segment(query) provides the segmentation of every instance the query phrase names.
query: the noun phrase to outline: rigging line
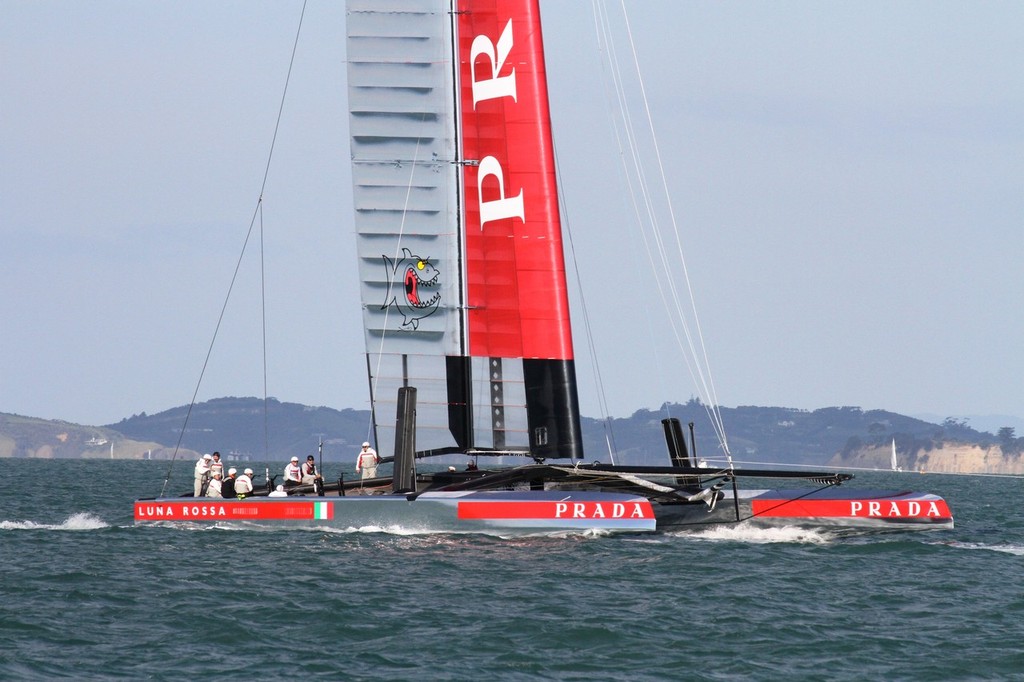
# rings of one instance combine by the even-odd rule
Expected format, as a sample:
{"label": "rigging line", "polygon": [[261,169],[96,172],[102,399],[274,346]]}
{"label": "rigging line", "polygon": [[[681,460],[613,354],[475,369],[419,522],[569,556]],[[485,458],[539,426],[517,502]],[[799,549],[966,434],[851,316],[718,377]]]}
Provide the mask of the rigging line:
{"label": "rigging line", "polygon": [[260,262],[261,307],[262,329],[262,340],[263,356],[262,360],[263,368],[263,409],[264,455],[265,460],[269,460],[269,432],[268,425],[269,421],[268,408],[267,345],[267,324],[265,291],[266,287],[265,263],[263,203],[259,203],[259,212]]}
{"label": "rigging line", "polygon": [[299,19],[296,31],[292,50],[275,124],[260,192],[260,201],[262,199],[269,176],[274,151],[282,119],[288,89],[297,51],[304,16],[308,0],[304,0]]}
{"label": "rigging line", "polygon": [[259,198],[255,212],[251,219],[242,248],[236,263],[215,327],[201,370],[178,437],[161,493],[162,497],[166,491],[172,468],[178,453],[204,377],[209,364],[219,331],[224,319],[234,286],[237,280],[242,262],[262,205],[262,197]]}
{"label": "rigging line", "polygon": [[[632,125],[628,123],[629,111],[625,104],[625,96],[614,48],[614,44],[608,24],[607,14],[595,2],[595,15],[599,13],[598,24],[598,42],[608,46],[609,63],[612,67],[609,76],[614,88],[614,95],[609,94],[609,98],[617,100],[619,112],[623,119],[623,130],[630,142],[634,170],[642,177],[642,168],[638,170],[639,163],[636,152],[637,145],[630,135]],[[657,273],[657,269],[637,198],[637,190],[625,159],[623,140],[617,125],[613,125],[613,130],[624,167],[624,179],[627,185],[630,202],[649,264],[653,273]],[[654,281],[666,310],[669,304],[660,278],[655,275]],[[653,338],[653,329],[650,316],[646,316],[649,330],[649,338]],[[648,217],[652,214],[648,201],[645,197]],[[691,377],[697,383],[693,368],[689,367]],[[652,350],[657,355],[657,346],[652,343]],[[678,332],[673,328],[674,332],[678,338]]]}
{"label": "rigging line", "polygon": [[[680,349],[686,349],[680,334],[680,324],[687,339],[689,334],[672,278],[668,276],[664,281],[658,273],[671,273],[673,268],[667,257],[652,196],[648,188],[647,172],[641,158],[640,143],[634,125],[611,24],[610,16],[604,9],[605,3],[601,1],[602,29],[609,56],[609,76],[614,93],[608,96],[617,103],[617,110],[621,117],[621,132],[618,124],[613,126],[632,209],[653,279],[665,311],[669,314],[664,316]],[[702,391],[702,371],[696,360],[696,354],[691,350],[690,354],[682,353],[693,384],[702,396],[707,397],[707,391]],[[645,318],[651,340],[655,337],[654,316],[648,314]],[[651,347],[657,361],[660,365],[658,346],[652,342]],[[721,441],[715,421],[709,413],[709,420]],[[659,382],[663,383],[666,377],[660,374]],[[666,392],[670,393],[674,388],[671,384]],[[676,316],[670,313],[675,308]]]}
{"label": "rigging line", "polygon": [[552,149],[554,158],[557,192],[564,230],[566,234],[582,310],[586,341],[590,355],[591,367],[597,386],[597,398],[605,433],[605,442],[611,463],[615,465],[615,446],[605,389],[597,356],[597,351],[582,282],[570,221],[568,217],[568,209],[562,191],[562,184],[556,144],[552,135]]}
{"label": "rigging line", "polygon": [[[605,423],[605,429],[606,446],[611,457],[614,450],[615,444],[610,412],[607,406],[606,394],[600,373],[595,344],[589,321],[589,311],[584,301],[583,307],[588,340],[588,344],[591,348],[591,362],[598,381],[599,391],[599,404],[602,411],[601,417]],[[578,262],[575,255],[575,247],[567,217],[566,219],[566,228],[570,242],[570,246],[573,256],[573,263],[576,273],[581,299],[583,301],[581,278]],[[597,0],[592,0],[592,10],[595,24],[594,29],[598,48],[600,52],[602,44],[600,26],[600,11],[597,5]],[[555,159],[559,187],[561,187],[561,178],[557,154]],[[560,191],[559,196],[561,202],[565,203]],[[567,207],[562,209],[567,215]]]}
{"label": "rigging line", "polygon": [[[676,239],[678,258],[685,276],[695,326],[700,340],[701,352],[697,351],[683,307],[674,278],[668,277],[667,283],[674,305],[665,307],[676,310],[679,322],[687,341],[684,345],[678,335],[678,330],[672,317],[673,329],[681,348],[688,347],[695,364],[689,365],[692,376],[696,367],[695,383],[703,388],[703,394],[706,398],[705,410],[708,414],[723,449],[728,453],[729,448],[713,382],[709,382],[710,376],[710,366],[696,310],[695,301],[684,256],[681,249],[681,241],[670,198],[663,166],[640,70],[634,42],[629,31],[634,68],[647,114],[648,131],[652,142],[663,189],[665,202],[668,208]],[[659,222],[647,189],[646,171],[638,156],[634,154],[635,171],[644,189],[645,204],[652,226],[652,235],[655,239],[665,272],[673,272],[677,270],[668,263],[666,245],[657,226]],[[624,87],[620,86],[626,128],[635,150],[639,147],[624,93]],[[629,32],[628,17],[624,22]]]}
{"label": "rigging line", "polygon": [[[595,35],[600,51],[606,44],[608,57],[607,64],[616,68],[610,69],[606,82],[611,81],[616,90],[615,95],[606,92],[609,108],[612,113],[612,126],[620,156],[623,160],[624,170],[623,176],[627,185],[630,202],[652,272],[656,273],[650,247],[641,217],[631,176],[625,163],[622,140],[615,122],[613,100],[617,98],[620,102],[619,111],[623,112],[621,89],[619,85],[620,80],[614,55],[614,44],[608,24],[608,18],[603,3],[593,0],[592,7],[595,23]],[[643,315],[648,329],[647,337],[656,365],[661,366],[659,346],[653,342],[654,335],[653,315]],[[636,264],[638,259],[633,240],[629,240],[630,250],[635,270],[640,271]],[[656,274],[654,280],[663,302],[667,308],[667,303],[660,279]],[[658,379],[660,385],[665,389],[665,374],[659,374]],[[692,367],[688,367],[689,371],[696,384]],[[610,420],[606,430],[612,431]],[[623,118],[628,117],[628,110],[623,113]],[[603,67],[606,61],[602,60]]]}
{"label": "rigging line", "polygon": [[953,472],[918,470],[896,471],[886,468],[881,468],[820,464],[800,464],[781,462],[771,462],[735,460],[734,463],[740,465],[753,465],[759,467],[781,467],[789,469],[799,468],[834,471],[851,471],[903,476],[916,475],[922,475],[971,476],[1001,478],[1024,479],[1024,474],[1005,474],[981,472]]}
{"label": "rigging line", "polygon": [[161,498],[165,494],[176,459],[212,354],[240,268],[258,216],[262,215],[262,206],[264,194],[269,175],[275,145],[283,114],[284,105],[294,63],[307,2],[304,0],[296,31],[271,143],[256,205],[250,220],[248,229],[228,287],[208,349],[172,455],[166,476],[161,489]]}
{"label": "rigging line", "polygon": [[[594,6],[598,43],[608,45],[608,62],[611,67],[609,78],[613,85],[615,94],[609,94],[609,100],[617,99],[619,104],[618,109],[622,116],[625,131],[628,135],[628,126],[625,122],[629,115],[628,110],[624,105],[624,96],[617,64],[614,54],[614,44],[608,24],[607,14],[603,10],[603,2],[600,6],[595,2]],[[657,275],[657,271],[637,199],[637,191],[626,163],[622,139],[617,125],[612,125],[621,158],[624,166],[624,178],[626,182],[631,205],[651,271],[655,273],[654,280],[664,305],[668,306],[661,280]],[[648,339],[654,339],[653,319],[651,315],[645,315],[645,321],[648,327]],[[658,346],[652,340],[651,348],[659,365]],[[686,358],[691,378],[697,383],[689,358]],[[659,374],[659,382],[665,378]],[[634,153],[634,168],[637,166]]]}
{"label": "rigging line", "polygon": [[[671,224],[673,229],[678,253],[689,295],[692,313],[703,358],[715,413],[720,423],[722,419],[713,378],[710,369],[710,364],[697,310],[696,303],[681,244],[681,239],[669,190],[659,147],[656,140],[656,134],[639,64],[630,24],[624,1],[620,0],[623,12],[624,22],[629,40],[636,68],[637,77],[647,118],[651,136],[654,141],[654,150],[665,196]],[[726,443],[724,443],[726,456],[731,460],[731,454]]]}
{"label": "rigging line", "polygon": [[[404,236],[405,223],[408,214],[411,197],[411,192],[414,185],[414,176],[419,157],[419,151],[423,139],[421,135],[417,139],[413,158],[410,164],[410,171],[397,239],[395,242],[394,263],[398,263],[402,240]],[[396,285],[393,278],[389,276],[389,281],[387,290],[383,329],[378,347],[377,358],[377,365],[371,386],[371,403],[377,395],[377,385],[380,379],[384,350],[384,345],[387,337],[388,323],[391,311],[390,298],[391,287]],[[370,420],[367,431],[367,441],[373,429],[373,422],[375,415],[375,410],[371,409],[370,414]],[[425,121],[428,112],[421,112],[421,124]]]}
{"label": "rigging line", "polygon": [[825,490],[839,484],[833,483],[828,483],[817,489],[811,489],[806,493],[794,498],[782,500],[777,504],[762,510],[757,513],[752,513],[741,518],[737,518],[737,523],[742,522],[759,516],[763,516],[774,510],[799,501],[822,490]]}
{"label": "rigging line", "polygon": [[[639,147],[627,101],[624,82],[620,69],[609,17],[603,2],[593,1],[598,44],[607,46],[609,71],[606,81],[611,83],[608,98],[613,120],[615,110],[620,114],[622,130],[616,123],[613,128],[624,170],[624,179],[626,183],[631,206],[654,282],[665,310],[671,311],[674,307],[678,314],[682,309],[676,293],[671,294],[676,304],[671,305],[662,280],[656,273],[672,271],[657,229],[657,217],[646,184],[644,166],[639,157]],[[700,391],[703,382],[697,377],[701,370],[695,364],[696,353],[691,348],[691,352],[682,354],[693,384],[705,399],[704,404],[706,412],[710,399],[706,390]],[[670,314],[667,318],[678,347],[685,349],[675,317]],[[649,329],[648,339],[654,337],[653,316],[647,315],[644,319]],[[716,436],[721,440],[713,415],[709,411],[709,420],[716,432]],[[660,269],[653,254],[656,249],[659,255],[661,264]],[[659,353],[657,345],[652,343],[652,350],[657,358]],[[652,248],[650,238],[656,239],[658,249]],[[646,226],[649,221],[652,236],[648,237]],[[625,149],[629,148],[628,162]],[[624,146],[623,136],[629,142]],[[663,374],[658,381],[665,381]],[[634,173],[638,183],[634,185]],[[638,200],[638,193],[643,199]]]}
{"label": "rigging line", "polygon": [[600,369],[596,344],[585,295],[571,227],[571,222],[568,215],[568,209],[562,189],[563,185],[557,150],[557,143],[552,135],[552,144],[556,178],[557,195],[574,271],[582,310],[586,341],[590,355],[591,370],[594,375],[597,388],[597,395],[605,439],[605,444],[611,463],[615,463],[616,446],[606,391]]}
{"label": "rigging line", "polygon": [[308,0],[304,0],[295,34],[284,86],[282,92],[260,191],[258,205],[260,228],[260,265],[263,361],[263,410],[264,414],[263,423],[265,458],[269,459],[269,420],[267,398],[268,391],[267,372],[266,315],[264,243],[263,198],[271,167],[276,142],[280,128],[289,85],[297,51],[302,25]]}
{"label": "rigging line", "polygon": [[[658,246],[657,250],[661,263],[661,272],[670,272],[674,270],[667,259],[667,251],[657,228],[658,220],[647,186],[646,173],[639,156],[639,146],[625,92],[624,81],[619,71],[619,61],[615,54],[615,47],[607,16],[605,12],[603,27],[609,51],[609,62],[612,68],[611,76],[622,120],[623,132],[629,143],[630,157],[643,199],[642,204],[651,226],[651,235]],[[701,367],[678,293],[671,277],[666,279],[674,306],[670,304],[660,277],[655,276],[655,282],[666,310],[675,309],[677,316],[668,315],[672,331],[680,348],[685,349],[688,345],[690,353],[683,353],[691,378],[705,399],[702,406],[708,414],[709,420],[723,449],[728,449],[721,418],[711,408],[714,402]],[[641,235],[652,271],[659,272],[644,225],[645,221],[641,218],[640,203],[636,201],[637,189],[627,168],[626,178],[637,222],[641,229]],[[625,163],[622,140],[616,125],[615,132],[622,158]],[[685,345],[680,335],[680,325],[687,340]]]}
{"label": "rigging line", "polygon": [[[678,345],[683,349],[689,347],[689,354],[684,354],[692,379],[705,398],[704,408],[720,442],[727,448],[721,421],[709,407],[715,403],[705,377],[705,370],[698,361],[699,355],[696,350],[674,279],[669,277],[666,282],[674,305],[670,305],[659,277],[655,279],[666,310],[675,310],[678,317],[668,316]],[[643,197],[643,205],[651,226],[651,236],[655,241],[663,272],[673,272],[674,268],[667,258],[667,251],[658,226],[659,221],[648,188],[647,173],[639,155],[639,144],[628,105],[623,78],[619,73],[619,59],[613,56],[611,61],[614,68],[613,73],[623,121],[623,129],[629,141],[632,163]],[[641,231],[652,269],[658,271],[645,231]],[[606,29],[610,49],[614,53],[614,43],[610,29]],[[634,201],[634,206],[638,216],[638,224],[643,225],[644,221],[639,218],[639,205]],[[685,345],[679,334],[680,325],[687,340]],[[655,146],[658,141],[652,134]],[[631,191],[635,193],[630,179]],[[639,66],[635,67],[639,76]]]}
{"label": "rigging line", "polygon": [[[639,146],[633,127],[629,108],[626,103],[625,87],[619,69],[614,42],[608,23],[608,16],[603,15],[604,23],[602,27],[609,50],[609,62],[612,67],[610,75],[615,92],[614,96],[618,104],[618,110],[622,117],[622,131],[627,139],[633,171],[636,175],[643,201],[637,202],[638,187],[633,183],[633,177],[627,166],[625,176],[634,213],[652,272],[659,272],[640,210],[640,202],[644,207],[644,211],[652,225],[651,235],[659,245],[658,252],[661,258],[662,272],[670,271],[670,267],[665,257],[665,250],[660,241],[660,235],[656,228],[657,220],[646,186],[644,167],[639,158]],[[654,280],[666,309],[671,309],[661,278],[655,276]],[[620,153],[624,163],[626,158],[622,138],[616,125],[614,129]],[[691,377],[696,385],[700,385],[689,356],[684,355],[687,361]],[[683,347],[674,318],[670,317],[677,343]],[[675,307],[678,311],[680,307],[677,300]]]}

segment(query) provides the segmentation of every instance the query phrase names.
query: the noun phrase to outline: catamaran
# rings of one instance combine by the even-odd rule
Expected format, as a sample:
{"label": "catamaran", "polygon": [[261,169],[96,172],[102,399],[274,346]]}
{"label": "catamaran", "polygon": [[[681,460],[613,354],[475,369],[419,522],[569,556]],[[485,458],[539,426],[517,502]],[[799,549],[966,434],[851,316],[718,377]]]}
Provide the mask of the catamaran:
{"label": "catamaran", "polygon": [[[266,497],[266,490],[244,500],[161,496],[135,502],[135,522],[224,522],[292,527],[399,528],[406,532],[461,532],[506,535],[560,532],[644,532],[703,528],[715,524],[807,525],[847,528],[928,529],[953,527],[951,512],[942,497],[926,493],[848,488],[849,473],[743,468],[698,460],[677,419],[664,419],[667,455],[664,467],[597,463],[583,449],[538,0],[406,0],[383,7],[379,0],[349,0],[347,16],[348,80],[356,237],[374,441],[394,469],[390,477],[295,487],[286,498]],[[424,458],[456,455],[498,466],[424,473]],[[511,457],[525,458],[525,463],[508,465]]]}

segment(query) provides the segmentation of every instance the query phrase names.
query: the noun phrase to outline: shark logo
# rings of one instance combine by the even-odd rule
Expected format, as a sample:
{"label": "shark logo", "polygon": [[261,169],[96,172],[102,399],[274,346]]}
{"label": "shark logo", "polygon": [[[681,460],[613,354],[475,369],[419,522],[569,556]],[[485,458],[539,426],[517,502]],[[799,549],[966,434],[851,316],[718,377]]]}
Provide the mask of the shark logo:
{"label": "shark logo", "polygon": [[402,330],[416,330],[419,324],[419,320],[433,314],[438,308],[441,298],[440,291],[429,291],[438,285],[440,273],[428,260],[411,253],[407,248],[402,248],[403,256],[395,261],[383,254],[388,280],[388,290],[382,310],[393,304],[403,317]]}

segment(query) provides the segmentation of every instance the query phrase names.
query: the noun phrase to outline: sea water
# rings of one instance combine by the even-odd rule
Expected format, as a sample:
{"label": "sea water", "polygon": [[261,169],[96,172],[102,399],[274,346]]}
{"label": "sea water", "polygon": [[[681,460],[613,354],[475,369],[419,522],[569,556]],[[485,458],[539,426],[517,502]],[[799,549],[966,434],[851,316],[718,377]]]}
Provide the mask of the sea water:
{"label": "sea water", "polygon": [[[510,539],[470,535],[418,535],[378,532],[271,531],[133,526],[132,501],[159,493],[168,474],[168,462],[3,460],[7,474],[0,508],[0,679],[153,680],[221,679],[482,680],[894,680],[1021,679],[1024,675],[1024,513],[1020,479],[867,473],[854,482],[870,487],[924,490],[944,495],[957,518],[955,530],[847,536],[792,528],[763,531],[740,525],[694,533],[621,536],[580,535]],[[190,489],[191,461],[172,469],[170,493]]]}

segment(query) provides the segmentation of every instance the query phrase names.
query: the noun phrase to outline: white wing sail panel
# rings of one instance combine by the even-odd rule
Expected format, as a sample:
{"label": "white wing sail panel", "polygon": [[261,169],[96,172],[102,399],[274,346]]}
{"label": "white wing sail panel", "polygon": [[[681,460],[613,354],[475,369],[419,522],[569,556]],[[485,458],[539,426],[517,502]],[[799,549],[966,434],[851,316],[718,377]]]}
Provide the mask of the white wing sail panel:
{"label": "white wing sail panel", "polygon": [[456,445],[448,427],[448,392],[445,357],[464,355],[461,247],[458,226],[457,160],[451,22],[448,3],[437,0],[349,0],[347,19],[348,85],[356,240],[369,379],[378,449],[389,455],[393,449],[397,389],[409,384],[418,387],[418,448],[441,448]]}
{"label": "white wing sail panel", "polygon": [[460,250],[457,226],[458,200],[456,190],[455,123],[450,19],[445,4],[436,0],[350,0],[348,7],[348,78],[357,248],[368,353],[460,354]]}

